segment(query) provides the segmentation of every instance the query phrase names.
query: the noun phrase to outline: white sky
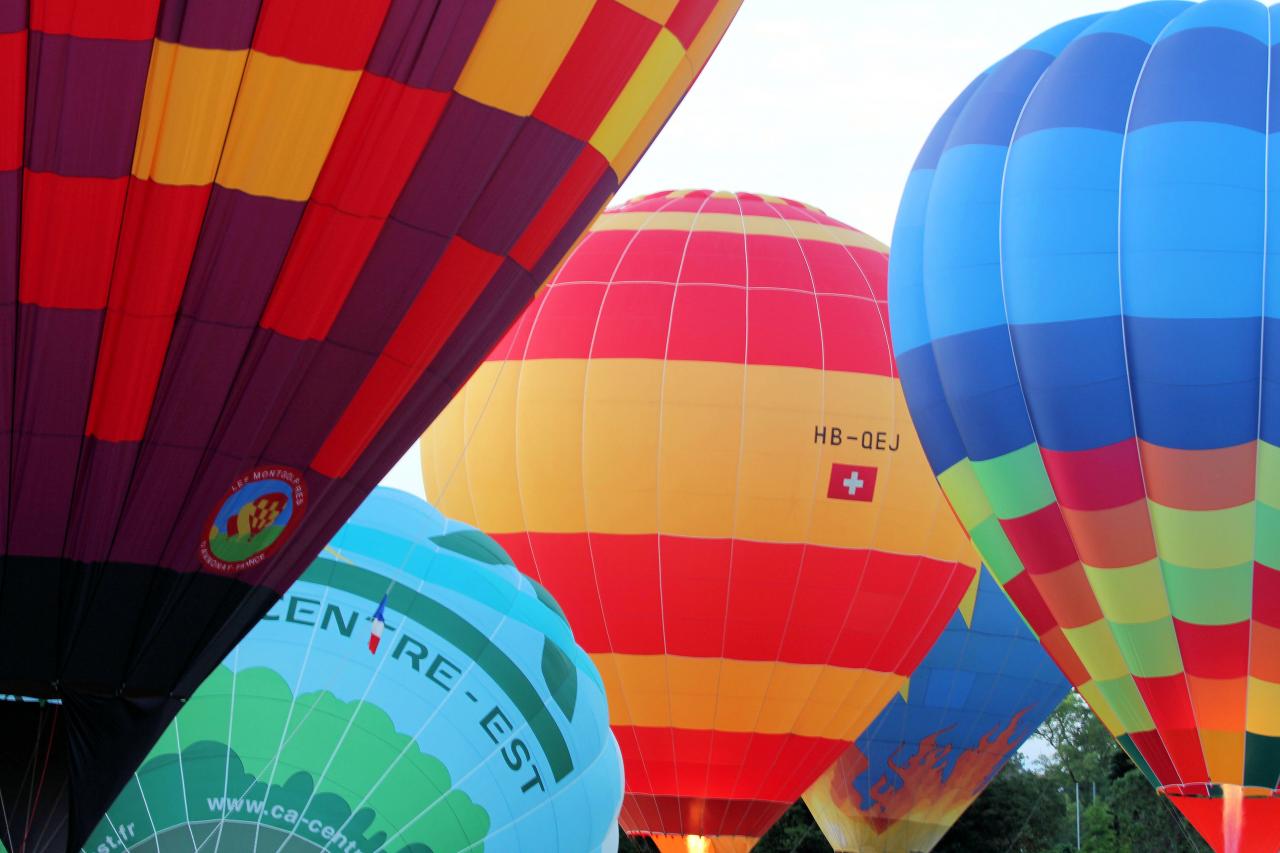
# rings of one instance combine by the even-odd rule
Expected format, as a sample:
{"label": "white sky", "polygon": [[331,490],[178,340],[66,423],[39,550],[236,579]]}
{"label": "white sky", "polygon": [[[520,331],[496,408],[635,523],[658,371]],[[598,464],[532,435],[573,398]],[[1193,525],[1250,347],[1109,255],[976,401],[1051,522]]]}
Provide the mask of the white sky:
{"label": "white sky", "polygon": [[[760,192],[797,199],[824,209],[827,213],[888,243],[901,190],[918,150],[937,118],[965,85],[988,66],[1043,30],[1070,18],[1127,5],[1123,0],[745,0],[744,6],[688,96],[619,192],[617,201],[660,190],[690,188]],[[417,446],[389,474],[383,483],[423,496]],[[1021,751],[1032,758],[1045,754],[1048,746],[1033,739]]]}

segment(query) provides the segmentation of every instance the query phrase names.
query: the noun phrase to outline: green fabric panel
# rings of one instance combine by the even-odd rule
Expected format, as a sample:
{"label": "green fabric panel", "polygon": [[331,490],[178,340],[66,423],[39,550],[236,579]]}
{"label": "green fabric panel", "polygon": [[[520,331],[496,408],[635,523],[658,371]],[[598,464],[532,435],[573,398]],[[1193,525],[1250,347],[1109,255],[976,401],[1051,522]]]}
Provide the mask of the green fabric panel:
{"label": "green fabric panel", "polygon": [[1172,619],[1165,618],[1147,623],[1108,623],[1124,658],[1134,676],[1148,678],[1165,677],[1183,672],[1184,668]]}
{"label": "green fabric panel", "polygon": [[972,539],[982,558],[995,578],[1003,585],[1022,572],[1024,567],[995,516],[990,516],[971,531]]}
{"label": "green fabric panel", "polygon": [[1181,621],[1201,625],[1224,625],[1250,620],[1252,609],[1253,561],[1221,569],[1198,569],[1173,564],[1162,560],[1161,564],[1172,616]]}
{"label": "green fabric panel", "polygon": [[1161,559],[1178,565],[1201,569],[1225,568],[1253,561],[1255,515],[1254,502],[1221,510],[1197,511],[1170,508],[1148,500],[1157,549]]}
{"label": "green fabric panel", "polygon": [[1038,445],[1032,444],[993,459],[973,462],[974,471],[997,517],[1004,519],[1020,517],[1040,509],[1055,501],[1054,492],[1047,476]]}

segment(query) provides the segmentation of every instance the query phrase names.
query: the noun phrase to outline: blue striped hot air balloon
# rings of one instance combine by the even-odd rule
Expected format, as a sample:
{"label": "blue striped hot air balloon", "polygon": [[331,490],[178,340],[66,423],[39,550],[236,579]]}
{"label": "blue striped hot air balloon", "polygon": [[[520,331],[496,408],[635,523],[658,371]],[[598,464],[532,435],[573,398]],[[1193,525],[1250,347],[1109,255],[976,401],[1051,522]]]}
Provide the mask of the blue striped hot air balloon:
{"label": "blue striped hot air balloon", "polygon": [[1280,364],[1280,149],[1270,145],[1280,124],[1280,9],[1249,0],[1210,0],[1204,3],[1156,2],[1069,21],[1029,41],[974,81],[941,118],[919,156],[903,196],[892,248],[889,313],[904,389],[932,467],[988,564],[1070,679],[1142,769],[1219,849],[1273,853],[1280,845]]}

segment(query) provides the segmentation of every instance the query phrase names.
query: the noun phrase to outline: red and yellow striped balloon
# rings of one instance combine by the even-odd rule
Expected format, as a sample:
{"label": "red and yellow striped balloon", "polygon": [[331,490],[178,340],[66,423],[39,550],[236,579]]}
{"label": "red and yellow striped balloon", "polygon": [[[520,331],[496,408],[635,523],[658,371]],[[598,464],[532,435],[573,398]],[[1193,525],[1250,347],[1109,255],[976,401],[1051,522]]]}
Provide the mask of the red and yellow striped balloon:
{"label": "red and yellow striped balloon", "polygon": [[801,203],[760,195],[683,191],[647,196],[605,213],[422,441],[425,491],[442,510],[488,531],[558,598],[607,682],[612,720],[628,768],[623,827],[685,847],[685,836],[714,836],[715,850],[741,849],[762,834],[884,706],[941,631],[974,576],[976,557],[937,487],[909,422],[891,354],[885,309],[886,249],[875,240]]}

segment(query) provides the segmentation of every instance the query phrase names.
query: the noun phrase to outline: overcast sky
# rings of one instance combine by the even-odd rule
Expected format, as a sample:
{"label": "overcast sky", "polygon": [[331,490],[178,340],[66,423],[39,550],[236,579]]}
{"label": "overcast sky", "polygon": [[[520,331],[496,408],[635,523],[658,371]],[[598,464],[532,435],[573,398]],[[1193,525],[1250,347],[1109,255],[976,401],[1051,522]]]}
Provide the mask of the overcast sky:
{"label": "overcast sky", "polygon": [[[1092,0],[747,0],[700,78],[618,194],[617,201],[658,190],[701,187],[772,194],[802,200],[888,243],[902,186],[918,150],[938,116],[972,78],[1015,47],[1058,22],[1125,4]],[[416,447],[388,474],[385,484],[423,495]]]}

